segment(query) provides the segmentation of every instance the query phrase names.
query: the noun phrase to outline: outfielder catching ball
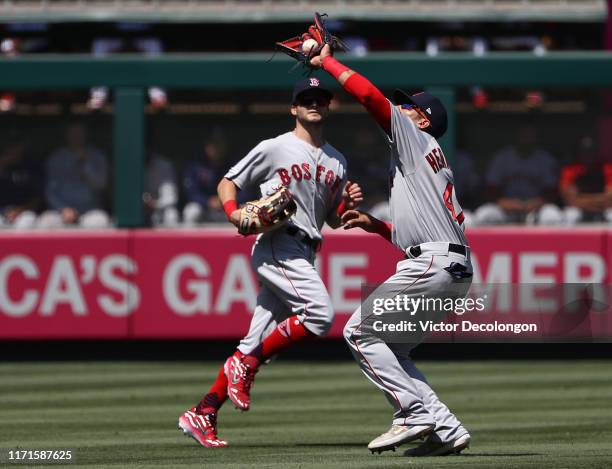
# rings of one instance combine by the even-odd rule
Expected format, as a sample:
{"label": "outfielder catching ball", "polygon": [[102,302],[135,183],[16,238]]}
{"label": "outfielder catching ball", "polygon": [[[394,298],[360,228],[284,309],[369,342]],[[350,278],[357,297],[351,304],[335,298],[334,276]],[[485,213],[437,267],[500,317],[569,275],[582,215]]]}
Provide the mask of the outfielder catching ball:
{"label": "outfielder catching ball", "polygon": [[[197,405],[179,417],[179,427],[205,447],[225,447],[228,443],[217,436],[217,411],[228,397],[236,408],[245,411],[250,408],[250,390],[256,373],[262,363],[298,342],[325,335],[331,326],[334,316],[330,298],[314,265],[315,257],[322,240],[321,230],[325,222],[336,229],[340,224],[342,211],[356,207],[363,199],[359,185],[347,182],[345,157],[323,138],[323,124],[328,116],[332,94],[315,78],[308,78],[295,84],[290,112],[295,118],[295,130],[261,142],[228,172],[218,186],[218,193],[228,218],[245,235],[258,220],[249,218],[247,213],[238,209],[236,198],[238,190],[258,184],[264,197],[274,197],[282,187],[288,189],[297,209],[285,224],[282,213],[277,224],[270,229],[271,218],[266,211],[260,222],[269,229],[258,236],[252,251],[252,264],[261,286],[249,331],[240,343],[236,352],[226,360],[211,388]],[[286,214],[293,212],[283,195],[280,212]],[[268,204],[253,203],[251,213]]]}
{"label": "outfielder catching ball", "polygon": [[[452,171],[436,139],[443,135],[447,126],[446,110],[438,99],[427,93],[412,95],[396,90],[393,104],[369,81],[334,58],[330,45],[326,44],[309,63],[314,68],[322,68],[336,79],[344,89],[361,103],[386,133],[390,147],[390,208],[392,225],[388,225],[364,213],[353,210],[346,212],[342,218],[346,228],[360,227],[367,231],[379,233],[405,253],[407,259],[398,263],[396,273],[385,282],[388,292],[417,297],[437,297],[451,290],[465,296],[471,282],[472,270],[469,250],[463,230],[463,215],[454,191]],[[404,443],[428,436],[424,444],[406,453],[413,456],[440,455],[459,452],[469,445],[470,435],[451,411],[440,400],[411,360],[409,351],[418,344],[399,344],[376,340],[364,333],[362,326],[368,319],[359,308],[351,317],[344,330],[344,337],[365,375],[386,394],[394,409],[392,427],[367,446],[372,452],[390,450]]]}

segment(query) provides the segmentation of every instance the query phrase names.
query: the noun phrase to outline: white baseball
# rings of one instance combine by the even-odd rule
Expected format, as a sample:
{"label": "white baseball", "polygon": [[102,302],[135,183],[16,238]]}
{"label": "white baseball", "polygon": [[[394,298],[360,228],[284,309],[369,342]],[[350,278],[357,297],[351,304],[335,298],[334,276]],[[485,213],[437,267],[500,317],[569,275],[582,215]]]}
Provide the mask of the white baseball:
{"label": "white baseball", "polygon": [[307,54],[315,47],[319,46],[318,45],[317,41],[314,39],[306,39],[302,44],[302,51]]}

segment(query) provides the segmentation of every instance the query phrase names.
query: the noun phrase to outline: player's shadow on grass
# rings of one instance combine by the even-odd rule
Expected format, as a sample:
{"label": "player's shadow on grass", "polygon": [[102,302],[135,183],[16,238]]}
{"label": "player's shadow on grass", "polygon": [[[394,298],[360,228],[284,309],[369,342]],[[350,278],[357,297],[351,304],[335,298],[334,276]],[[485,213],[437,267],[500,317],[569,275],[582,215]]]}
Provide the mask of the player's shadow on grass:
{"label": "player's shadow on grass", "polygon": [[[499,453],[477,452],[465,452],[455,456],[458,457],[515,457],[536,456],[540,456],[541,453]],[[337,446],[348,447],[363,447],[367,446],[367,442],[323,442],[319,443],[297,443],[293,446],[300,447],[333,447]],[[403,446],[396,449],[397,452],[402,452],[409,448],[408,446],[404,448]]]}
{"label": "player's shadow on grass", "polygon": [[461,453],[456,457],[513,457],[536,456],[541,456],[541,453],[494,453],[480,452],[482,453],[476,452],[464,452],[466,453]]}
{"label": "player's shadow on grass", "polygon": [[333,447],[337,446],[348,447],[367,447],[368,442],[321,442],[319,443],[297,443],[293,446],[304,447]]}

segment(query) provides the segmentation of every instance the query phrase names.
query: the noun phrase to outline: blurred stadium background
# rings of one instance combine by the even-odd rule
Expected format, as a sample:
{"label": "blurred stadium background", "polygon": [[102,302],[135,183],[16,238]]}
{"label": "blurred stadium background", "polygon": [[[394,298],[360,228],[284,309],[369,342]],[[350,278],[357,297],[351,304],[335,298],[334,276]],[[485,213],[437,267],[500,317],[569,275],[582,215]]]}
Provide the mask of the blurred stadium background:
{"label": "blurred stadium background", "polygon": [[[66,444],[86,448],[86,462],[173,466],[180,457],[172,419],[203,390],[213,370],[209,364],[201,376],[195,364],[104,363],[79,365],[11,363],[25,359],[220,359],[247,329],[258,286],[249,270],[250,239],[239,238],[227,226],[215,196],[216,181],[256,143],[292,128],[288,108],[292,84],[302,76],[285,56],[273,56],[274,42],[297,34],[310,24],[314,10],[330,14],[330,28],[351,45],[345,60],[389,94],[396,87],[438,93],[451,112],[451,126],[441,144],[454,169],[459,200],[468,213],[466,232],[475,253],[476,281],[506,283],[612,283],[612,23],[609,0],[439,0],[428,1],[138,0],[4,0],[0,5],[0,395],[1,440],[7,445]],[[447,361],[428,364],[442,391],[484,443],[483,467],[571,463],[575,467],[603,467],[610,457],[605,431],[590,433],[586,429],[610,427],[612,416],[602,410],[611,390],[604,374],[608,361],[563,365],[551,362],[530,366],[480,362],[457,364],[448,358],[524,357],[569,360],[583,355],[610,358],[610,346],[468,346],[430,344],[415,355]],[[358,303],[361,283],[385,280],[400,255],[382,241],[362,234],[329,232],[318,262],[338,314],[331,336],[314,351],[304,346],[296,356],[321,360],[349,357],[338,337],[345,321]],[[327,129],[328,139],[348,156],[350,176],[364,187],[367,208],[384,219],[387,181],[385,142],[366,113],[339,89]],[[280,428],[262,412],[249,423],[270,430],[291,456],[276,463],[360,465],[361,443],[374,431],[354,421],[355,407],[340,411],[355,427],[344,434],[340,421],[323,425],[338,447],[309,437],[300,449],[290,425]],[[311,376],[319,388],[348,397],[357,389],[356,407],[375,394],[352,364],[328,364],[319,377],[317,366],[301,363],[285,372]],[[269,462],[279,447],[259,448],[261,441],[245,434],[237,417],[228,417],[229,436],[249,444],[222,463]],[[102,420],[101,427],[86,427],[101,440],[96,451],[74,429],[82,410]],[[262,408],[272,410],[275,389],[261,375]],[[518,459],[506,459],[493,434],[511,442]],[[318,397],[308,409],[337,409],[342,403]],[[138,453],[104,451],[123,445],[135,433]],[[493,376],[471,387],[464,382],[471,373]],[[515,415],[528,383],[531,406]],[[28,425],[17,427],[15,417],[28,409]],[[38,425],[57,431],[57,437],[42,438]],[[371,417],[384,426],[384,402]],[[141,425],[153,425],[152,440],[140,433]],[[297,392],[275,374],[285,393]],[[476,409],[472,400],[476,394],[486,404]],[[500,391],[509,406],[500,409]],[[329,382],[329,375],[351,377]],[[197,464],[195,452],[184,462]],[[532,417],[548,423],[538,428]],[[339,456],[349,445],[350,457]],[[159,404],[159,417],[149,414]]]}

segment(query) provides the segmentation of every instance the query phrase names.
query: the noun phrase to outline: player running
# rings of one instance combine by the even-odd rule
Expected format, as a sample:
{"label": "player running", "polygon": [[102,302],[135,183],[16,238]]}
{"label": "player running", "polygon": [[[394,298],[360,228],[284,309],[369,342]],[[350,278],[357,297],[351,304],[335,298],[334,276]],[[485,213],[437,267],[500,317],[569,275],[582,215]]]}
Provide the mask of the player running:
{"label": "player running", "polygon": [[[391,150],[390,167],[390,209],[392,225],[388,225],[367,214],[353,210],[347,212],[341,217],[347,229],[357,227],[380,234],[406,253],[406,259],[398,263],[396,273],[385,282],[386,293],[430,298],[442,296],[451,291],[460,296],[465,296],[471,282],[472,272],[470,253],[463,230],[463,215],[453,188],[453,174],[437,140],[447,129],[447,113],[440,101],[426,92],[410,96],[400,90],[394,91],[394,105],[369,81],[334,58],[330,46],[325,45],[318,56],[311,59],[311,66],[324,70],[334,77],[344,89],[361,103],[386,133]],[[365,333],[363,325],[368,319],[368,313],[362,314],[360,307],[350,318],[344,330],[344,337],[365,375],[385,393],[394,408],[393,422],[389,430],[372,441],[367,446],[372,452],[390,450],[402,444],[428,435],[425,443],[405,454],[419,456],[428,456],[458,453],[469,445],[470,435],[445,404],[441,402],[410,358],[409,352],[418,343],[406,344],[386,343]]]}
{"label": "player running", "polygon": [[340,215],[347,209],[355,208],[363,199],[360,187],[347,181],[346,171],[347,165],[344,156],[323,138],[323,125],[329,114],[329,105],[333,95],[315,78],[308,78],[297,83],[294,88],[290,113],[295,117],[295,129],[272,139],[262,141],[228,172],[218,186],[218,193],[229,221],[238,227],[240,215],[236,202],[237,190],[259,185],[263,196],[270,195],[283,185],[289,189],[298,207],[297,211],[285,226],[258,236],[252,251],[252,264],[261,286],[249,331],[240,343],[235,353],[226,360],[211,388],[197,405],[186,412],[179,419],[179,427],[205,447],[225,447],[227,442],[217,437],[216,421],[218,410],[228,397],[236,408],[245,411],[250,408],[250,390],[256,373],[262,363],[298,342],[326,335],[332,324],[334,313],[328,293],[314,265],[316,255],[322,240],[321,229],[326,221],[333,229],[341,225]]}

